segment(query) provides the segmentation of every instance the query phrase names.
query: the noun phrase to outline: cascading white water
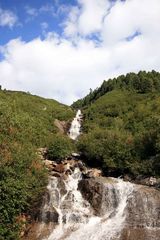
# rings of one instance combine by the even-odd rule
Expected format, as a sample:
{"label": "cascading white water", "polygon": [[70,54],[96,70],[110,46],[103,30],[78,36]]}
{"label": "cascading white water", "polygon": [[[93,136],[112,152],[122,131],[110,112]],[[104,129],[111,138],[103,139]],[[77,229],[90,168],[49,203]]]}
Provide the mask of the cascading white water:
{"label": "cascading white water", "polygon": [[76,140],[79,135],[80,135],[81,123],[81,116],[82,118],[81,110],[78,110],[76,116],[73,120],[71,124],[71,126],[69,132],[69,137],[74,140]]}
{"label": "cascading white water", "polygon": [[58,212],[59,216],[58,225],[50,236],[49,236],[48,240],[53,240],[66,239],[68,235],[70,235],[72,231],[76,231],[78,227],[82,224],[84,224],[84,225],[88,222],[88,218],[93,214],[89,203],[85,200],[83,198],[81,194],[78,190],[78,183],[82,176],[81,172],[80,172],[79,168],[75,168],[74,172],[65,179],[53,177],[51,178],[48,187],[49,192],[50,191],[51,195],[52,205],[54,209]]}
{"label": "cascading white water", "polygon": [[[77,167],[72,174],[65,180],[60,179],[55,177],[50,180],[49,186],[49,190],[51,194],[51,199],[53,207],[56,209],[59,215],[58,225],[57,226],[46,240],[64,240],[62,239],[71,240],[111,240],[116,238],[121,231],[123,227],[125,220],[126,214],[125,210],[127,205],[127,201],[131,194],[133,190],[133,183],[125,182],[121,179],[111,179],[114,183],[109,185],[111,187],[106,186],[109,191],[107,195],[110,203],[108,209],[105,205],[105,196],[102,206],[101,206],[103,214],[100,216],[95,216],[92,208],[88,202],[84,200],[78,188],[78,183],[81,178],[81,171]],[[115,199],[117,203],[115,208],[114,204]],[[62,188],[62,184],[63,186],[63,191]]]}

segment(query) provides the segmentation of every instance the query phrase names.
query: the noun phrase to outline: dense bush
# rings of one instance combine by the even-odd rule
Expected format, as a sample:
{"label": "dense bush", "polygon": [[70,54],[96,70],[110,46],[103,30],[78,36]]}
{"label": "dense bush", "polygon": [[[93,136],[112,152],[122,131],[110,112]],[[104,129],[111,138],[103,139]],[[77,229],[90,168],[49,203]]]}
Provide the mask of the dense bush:
{"label": "dense bush", "polygon": [[66,157],[70,156],[73,151],[74,146],[73,145],[72,141],[66,136],[61,135],[57,135],[56,137],[49,146],[48,149],[47,155],[48,159],[52,160],[59,161],[66,158]]}
{"label": "dense bush", "polygon": [[132,135],[128,133],[122,132],[118,130],[108,130],[96,129],[90,133],[83,136],[81,138],[77,145],[78,145],[78,149],[82,152],[88,164],[96,167],[100,167],[103,168],[104,172],[109,173],[116,176],[122,174],[129,172],[132,173],[132,172],[136,173],[137,169],[137,168],[136,164],[133,170],[133,163],[136,163],[136,153],[134,148],[134,144]]}

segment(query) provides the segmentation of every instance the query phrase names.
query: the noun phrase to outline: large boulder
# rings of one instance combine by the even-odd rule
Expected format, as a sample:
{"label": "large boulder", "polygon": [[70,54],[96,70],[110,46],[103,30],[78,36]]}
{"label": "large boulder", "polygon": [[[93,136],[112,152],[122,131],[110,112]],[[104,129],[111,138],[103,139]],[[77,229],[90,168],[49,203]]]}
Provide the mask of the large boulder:
{"label": "large boulder", "polygon": [[[127,203],[124,211],[125,219],[122,230],[120,235],[113,240],[160,240],[160,191],[155,189],[152,187],[134,184],[133,187],[133,191],[131,195],[127,200]],[[119,203],[119,198],[114,187],[115,183],[113,178],[106,178],[100,177],[98,178],[94,178],[84,179],[79,182],[79,189],[85,199],[89,201],[94,210],[96,215],[101,216],[105,215],[107,212],[111,211],[110,219],[114,215],[114,211],[117,207]]]}

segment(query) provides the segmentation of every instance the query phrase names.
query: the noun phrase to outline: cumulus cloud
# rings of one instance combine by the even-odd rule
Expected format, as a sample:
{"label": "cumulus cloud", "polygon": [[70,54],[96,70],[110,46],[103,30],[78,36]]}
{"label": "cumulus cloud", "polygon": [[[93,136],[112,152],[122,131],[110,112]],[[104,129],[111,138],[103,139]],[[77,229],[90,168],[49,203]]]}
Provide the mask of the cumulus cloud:
{"label": "cumulus cloud", "polygon": [[81,15],[79,16],[78,23],[78,27],[80,34],[87,35],[88,35],[94,32],[100,31],[102,27],[103,21],[103,19],[107,13],[110,6],[110,2],[106,0],[99,0],[101,1],[93,0],[79,0],[79,2],[82,8]]}
{"label": "cumulus cloud", "polygon": [[55,35],[44,40],[36,39],[28,43],[22,42],[21,40],[17,39],[10,42],[6,45],[4,50],[5,54],[5,61],[1,62],[0,67],[2,86],[6,88],[30,91],[33,93],[51,98],[55,98],[62,102],[70,103],[78,97],[82,96],[91,86],[96,88],[97,82],[94,77],[100,82],[103,76],[104,70],[101,74],[101,70],[104,66],[104,57],[108,62],[108,56],[103,54],[103,52],[95,48],[92,42],[84,41],[79,42],[79,47],[74,47],[69,41],[62,39],[58,39]]}
{"label": "cumulus cloud", "polygon": [[[53,32],[48,33],[44,40],[38,38],[28,42],[24,42],[19,39],[13,40],[0,48],[5,58],[0,63],[1,83],[4,88],[29,91],[34,94],[56,99],[62,102],[69,104],[88,93],[89,89],[93,89],[100,85],[103,80],[123,74],[132,71],[136,72],[140,70],[160,70],[160,31],[159,27],[160,17],[160,0],[140,0],[116,1],[111,7],[111,2],[106,0],[94,0],[94,9],[95,21],[93,25],[91,20],[93,16],[90,5],[92,1],[86,0],[87,1],[79,0],[77,6],[71,7],[71,11],[63,25],[65,35],[60,36]],[[98,46],[94,37],[87,37],[98,32],[99,42]]]}
{"label": "cumulus cloud", "polygon": [[5,26],[12,28],[17,22],[18,20],[17,16],[11,11],[9,10],[5,10],[1,8],[0,9],[0,26],[4,27]]}
{"label": "cumulus cloud", "polygon": [[77,34],[79,34],[85,36],[89,35],[93,33],[101,31],[103,23],[103,19],[106,15],[112,3],[108,0],[99,0],[101,1],[93,0],[78,0],[78,6],[70,7],[70,12],[67,19],[64,24],[65,25],[64,32],[67,36],[71,36]]}
{"label": "cumulus cloud", "polygon": [[157,40],[159,33],[160,35],[160,30],[158,22],[160,21],[160,4],[159,0],[152,0],[154,1],[147,0],[140,0],[142,1],[134,0],[127,0],[129,1],[121,2],[123,1],[118,1],[111,10],[109,15],[105,17],[102,31],[103,39],[106,44],[111,44],[111,45],[115,44],[119,41],[121,41],[128,37],[128,36],[133,35],[136,31],[141,33],[148,38],[154,38],[153,34]]}

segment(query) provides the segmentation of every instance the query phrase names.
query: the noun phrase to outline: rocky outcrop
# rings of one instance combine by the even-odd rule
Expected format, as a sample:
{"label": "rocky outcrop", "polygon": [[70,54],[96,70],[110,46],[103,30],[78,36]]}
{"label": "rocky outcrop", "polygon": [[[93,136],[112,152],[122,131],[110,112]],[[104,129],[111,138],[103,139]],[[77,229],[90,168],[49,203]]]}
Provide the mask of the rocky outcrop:
{"label": "rocky outcrop", "polygon": [[[122,234],[122,239],[131,240],[135,239],[132,237],[137,235],[139,240],[158,240],[160,236],[160,193],[158,190],[144,186],[139,185],[135,185],[135,190],[134,190],[132,198],[128,200],[128,206],[126,210],[127,213],[126,224]],[[123,236],[124,234],[125,238]]]}
{"label": "rocky outcrop", "polygon": [[[82,160],[76,160],[76,158],[71,156],[68,161],[68,159],[66,159],[64,160],[59,163],[50,160],[44,159],[44,163],[49,172],[49,173],[51,176],[60,177],[64,176],[64,177],[70,174],[74,171],[74,169],[78,167],[81,171],[84,178],[93,178],[98,177],[102,175],[102,171],[100,169],[92,168],[87,168],[83,162]],[[75,152],[74,155],[75,157]],[[78,156],[79,158],[79,155]]]}
{"label": "rocky outcrop", "polygon": [[138,177],[135,181],[135,183],[143,185],[150,186],[158,188],[160,188],[160,178],[152,177],[153,176],[150,177],[138,179]]}
{"label": "rocky outcrop", "polygon": [[137,184],[149,186],[151,187],[160,188],[160,178],[156,178],[155,176],[146,177],[142,175],[136,176],[136,178],[134,177],[132,177],[128,175],[124,175],[123,177],[125,181],[129,181]]}
{"label": "rocky outcrop", "polygon": [[112,197],[113,202],[112,203],[113,207],[116,207],[118,203],[114,192],[114,188],[112,189],[113,191],[112,192],[113,196],[111,196],[111,192],[110,190],[113,183],[114,185],[114,180],[112,180],[112,178],[99,177],[97,178],[92,178],[84,179],[80,181],[78,187],[81,192],[83,197],[90,203],[94,210],[96,215],[100,216],[104,214],[104,202],[106,206],[105,209],[106,212],[111,206],[110,201]]}
{"label": "rocky outcrop", "polygon": [[60,133],[64,134],[65,133],[68,131],[69,125],[67,122],[58,120],[59,119],[55,119],[54,124],[58,129]]}
{"label": "rocky outcrop", "polygon": [[[120,237],[115,239],[118,240],[159,240],[160,234],[160,191],[150,187],[139,185],[134,184],[134,189],[132,193],[131,197],[129,197],[127,201],[127,205],[125,209],[125,221]],[[99,177],[101,178],[84,179],[79,182],[79,189],[85,199],[89,201],[92,206],[94,210],[96,215],[101,216],[110,209],[116,208],[118,204],[118,200],[113,186],[115,180],[111,178],[105,178]],[[112,197],[112,201],[110,200]]]}

